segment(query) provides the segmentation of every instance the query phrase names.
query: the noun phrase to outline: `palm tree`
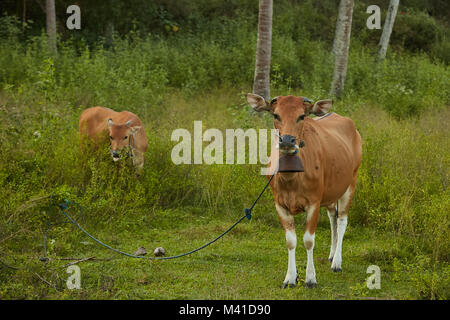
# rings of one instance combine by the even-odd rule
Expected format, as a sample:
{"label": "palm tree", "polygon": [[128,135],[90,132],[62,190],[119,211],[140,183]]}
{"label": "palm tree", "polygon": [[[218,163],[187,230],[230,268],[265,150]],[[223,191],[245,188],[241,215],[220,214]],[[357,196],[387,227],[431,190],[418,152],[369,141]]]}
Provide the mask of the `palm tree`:
{"label": "palm tree", "polygon": [[333,47],[333,53],[335,57],[335,62],[333,76],[331,84],[330,94],[334,96],[340,96],[343,91],[347,68],[348,54],[350,45],[350,41],[352,18],[354,0],[341,0],[340,2],[334,42]]}
{"label": "palm tree", "polygon": [[399,0],[390,0],[389,8],[388,11],[380,40],[379,45],[379,60],[383,60],[386,56],[386,54],[391,34],[395,20],[399,4]]}
{"label": "palm tree", "polygon": [[253,88],[253,93],[257,94],[263,97],[267,100],[270,100],[270,69],[271,49],[272,27],[273,0],[259,0],[258,34],[255,67],[255,69]]}
{"label": "palm tree", "polygon": [[56,31],[56,23],[55,4],[54,0],[46,0],[46,5],[45,9],[46,15],[46,26],[50,51],[54,54],[58,53],[57,52]]}

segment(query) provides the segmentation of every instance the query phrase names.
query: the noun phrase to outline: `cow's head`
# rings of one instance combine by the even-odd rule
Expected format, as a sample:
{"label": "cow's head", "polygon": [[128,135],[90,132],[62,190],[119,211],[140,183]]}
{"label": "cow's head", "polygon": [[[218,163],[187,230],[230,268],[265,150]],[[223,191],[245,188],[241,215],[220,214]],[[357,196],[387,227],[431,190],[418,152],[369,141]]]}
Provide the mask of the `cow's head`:
{"label": "cow's head", "polygon": [[295,154],[301,145],[301,138],[303,130],[304,121],[309,114],[314,114],[318,116],[323,115],[329,111],[332,105],[332,100],[320,100],[314,103],[306,97],[284,96],[280,96],[273,99],[269,102],[259,95],[248,93],[246,96],[248,102],[256,112],[266,111],[272,114],[274,118],[274,126],[279,132],[279,145],[280,151],[284,154]]}
{"label": "cow's head", "polygon": [[142,126],[133,126],[132,120],[128,120],[125,124],[115,124],[112,119],[108,119],[107,121],[110,141],[111,145],[111,154],[114,161],[118,161],[121,157],[120,152],[123,149],[127,147],[133,147],[132,143],[130,143],[130,138],[136,134]]}

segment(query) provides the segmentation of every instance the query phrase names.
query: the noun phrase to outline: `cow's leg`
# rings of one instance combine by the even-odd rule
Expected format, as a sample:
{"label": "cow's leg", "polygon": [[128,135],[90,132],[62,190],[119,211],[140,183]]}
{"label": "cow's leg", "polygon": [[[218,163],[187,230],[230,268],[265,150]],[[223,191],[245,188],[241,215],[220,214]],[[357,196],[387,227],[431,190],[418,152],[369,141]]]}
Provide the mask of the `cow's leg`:
{"label": "cow's leg", "polygon": [[330,252],[328,260],[332,263],[335,252],[337,243],[337,223],[336,208],[336,204],[330,205],[332,206],[327,207],[327,211],[330,222],[331,234],[331,241]]}
{"label": "cow's leg", "polygon": [[315,240],[315,233],[317,225],[319,215],[320,205],[316,204],[317,205],[312,205],[306,210],[307,214],[306,230],[303,237],[304,244],[307,252],[307,259],[306,276],[305,283],[307,288],[312,288],[317,286],[316,276],[313,258],[313,252]]}
{"label": "cow's leg", "polygon": [[133,155],[133,165],[135,166],[138,173],[142,173],[144,164],[144,155],[143,153],[136,150],[134,150]]}
{"label": "cow's leg", "polygon": [[333,272],[338,272],[342,271],[342,244],[347,224],[347,215],[350,204],[353,196],[355,184],[351,184],[347,189],[343,196],[338,200],[338,207],[337,230],[337,242],[335,251],[332,263],[331,268]]}
{"label": "cow's leg", "polygon": [[276,209],[282,225],[285,231],[286,244],[288,249],[288,268],[285,279],[283,283],[282,288],[290,287],[291,288],[295,287],[297,283],[297,272],[295,260],[295,251],[297,243],[297,239],[295,230],[294,217],[287,210],[276,204]]}

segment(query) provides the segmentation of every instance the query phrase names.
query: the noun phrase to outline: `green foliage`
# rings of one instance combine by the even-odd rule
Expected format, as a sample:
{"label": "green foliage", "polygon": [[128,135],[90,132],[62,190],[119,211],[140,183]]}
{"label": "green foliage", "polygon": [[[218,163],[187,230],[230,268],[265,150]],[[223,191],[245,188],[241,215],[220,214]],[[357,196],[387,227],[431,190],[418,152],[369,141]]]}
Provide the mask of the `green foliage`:
{"label": "green foliage", "polygon": [[392,44],[400,46],[408,50],[415,51],[430,51],[431,47],[441,38],[445,28],[438,23],[434,18],[423,12],[417,12],[413,10],[405,10],[399,9],[398,15],[396,18],[394,28],[392,35]]}
{"label": "green foliage", "polygon": [[22,29],[22,24],[19,19],[19,18],[13,15],[7,15],[6,13],[2,13],[4,14],[0,17],[0,23],[2,26],[2,28],[0,28],[0,38],[11,40],[16,40],[20,37],[19,36],[23,35],[23,31],[29,26],[25,23]]}
{"label": "green foliage", "polygon": [[[448,298],[450,285],[450,266],[446,263],[440,266],[432,262],[428,256],[418,255],[413,261],[415,262],[403,262],[397,259],[394,259],[394,270],[398,273],[405,272],[408,276],[407,280],[413,285],[416,292],[418,292],[418,298],[423,299],[443,300]],[[396,276],[393,280],[400,281],[405,281],[403,280],[397,279],[401,277]]]}
{"label": "green foliage", "polygon": [[[420,119],[406,122],[390,119],[379,111],[370,109],[364,114],[355,114],[353,117],[363,138],[363,163],[359,173],[359,179],[352,211],[359,222],[393,232],[398,235],[407,235],[416,251],[429,254],[435,260],[449,260],[450,242],[448,231],[450,226],[449,216],[445,208],[449,206],[448,175],[449,159],[448,155],[449,145],[448,131],[445,131],[445,120],[441,116],[425,115]],[[449,114],[447,109],[442,115]]]}

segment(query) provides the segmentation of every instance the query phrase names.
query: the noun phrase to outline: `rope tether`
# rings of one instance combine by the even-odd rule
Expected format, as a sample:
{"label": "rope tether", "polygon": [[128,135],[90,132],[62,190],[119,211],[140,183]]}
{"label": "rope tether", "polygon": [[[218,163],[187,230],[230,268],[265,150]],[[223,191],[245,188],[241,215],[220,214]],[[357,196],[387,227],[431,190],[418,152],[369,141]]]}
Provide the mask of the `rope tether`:
{"label": "rope tether", "polygon": [[[257,198],[253,203],[251,207],[244,210],[245,214],[240,218],[230,227],[216,238],[200,247],[185,253],[173,256],[165,257],[147,257],[139,255],[136,255],[124,252],[110,246],[104,243],[93,236],[83,228],[72,218],[68,215],[66,211],[71,204],[76,204],[79,208],[80,212],[82,211],[82,207],[74,202],[72,202],[66,199],[64,203],[57,204],[59,208],[65,217],[74,225],[78,228],[89,237],[101,245],[111,250],[123,255],[134,258],[145,258],[151,260],[165,260],[178,258],[189,255],[198,251],[210,245],[215,242],[226,234],[230,231],[246,217],[249,221],[252,217],[251,212],[258,201],[267,188],[276,172],[269,178],[267,183]],[[44,247],[46,250],[46,236],[44,239]]]}

